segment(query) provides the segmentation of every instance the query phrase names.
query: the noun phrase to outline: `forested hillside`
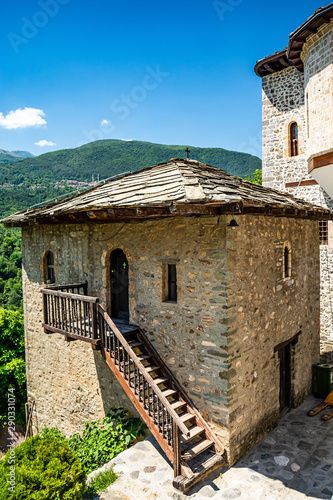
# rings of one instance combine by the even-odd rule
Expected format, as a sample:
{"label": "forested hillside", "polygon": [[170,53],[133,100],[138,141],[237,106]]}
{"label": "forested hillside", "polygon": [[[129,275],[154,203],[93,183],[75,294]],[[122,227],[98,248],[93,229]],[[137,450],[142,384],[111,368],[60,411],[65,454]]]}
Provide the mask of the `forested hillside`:
{"label": "forested hillside", "polygon": [[[0,218],[15,212],[52,199],[57,199],[78,189],[88,187],[86,183],[92,180],[92,175],[96,181],[99,175],[101,180],[126,171],[135,171],[144,167],[167,161],[171,158],[185,156],[185,146],[170,146],[134,141],[105,140],[91,143],[75,149],[57,151],[11,163],[2,162],[0,153]],[[20,230],[5,230],[0,224],[0,307],[22,310],[21,272],[21,253]],[[261,160],[248,154],[229,151],[219,148],[191,148],[190,157],[221,168],[232,174],[243,177],[248,176],[261,169]],[[30,154],[17,151],[16,154]]]}
{"label": "forested hillside", "polygon": [[7,230],[0,224],[0,308],[3,307],[7,309],[18,310],[22,312],[22,290],[21,279],[22,275],[21,266],[22,261],[21,246],[21,233],[20,229]]}
{"label": "forested hillside", "polygon": [[[127,171],[135,171],[147,166],[163,162],[175,157],[181,158],[185,156],[185,146],[170,146],[136,141],[104,140],[95,142],[73,149],[61,150],[44,154],[36,157],[9,164],[0,164],[0,184],[9,183],[17,185],[23,183],[27,185],[39,183],[40,184],[54,182],[64,179],[72,179],[84,181],[91,181],[93,175],[102,179]],[[230,151],[220,148],[198,148],[190,147],[190,157],[199,161],[213,165],[227,171],[228,173],[242,177],[252,174],[255,170],[261,168],[261,160],[257,157],[244,153]]]}
{"label": "forested hillside", "polygon": [[[135,171],[144,167],[167,161],[171,158],[185,156],[185,146],[171,146],[135,141],[105,140],[91,143],[74,149],[62,150],[53,152],[11,163],[0,162],[0,218],[44,201],[58,197],[82,187],[79,182],[91,182],[92,178],[101,180],[128,171]],[[257,169],[261,169],[261,160],[249,154],[229,151],[221,148],[198,148],[190,147],[190,157],[221,168],[229,173],[243,177],[250,175]],[[59,181],[72,179],[74,182],[70,184]]]}

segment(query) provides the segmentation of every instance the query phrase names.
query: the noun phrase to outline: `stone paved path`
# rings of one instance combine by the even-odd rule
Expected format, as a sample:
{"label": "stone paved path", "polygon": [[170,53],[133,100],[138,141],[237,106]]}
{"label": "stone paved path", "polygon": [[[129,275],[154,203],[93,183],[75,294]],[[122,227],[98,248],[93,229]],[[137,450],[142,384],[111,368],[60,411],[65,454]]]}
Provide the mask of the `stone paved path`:
{"label": "stone paved path", "polygon": [[115,472],[123,474],[109,488],[107,492],[100,496],[100,500],[164,500],[168,499],[183,500],[215,498],[213,499],[270,500],[332,499],[333,493],[333,420],[324,423],[318,416],[312,418],[306,417],[306,412],[317,404],[318,400],[311,397],[302,406],[283,417],[275,430],[257,445],[239,462],[232,468],[225,468],[213,474],[205,481],[197,486],[186,497],[172,488],[173,469],[154,439],[150,437],[122,453],[112,460]]}

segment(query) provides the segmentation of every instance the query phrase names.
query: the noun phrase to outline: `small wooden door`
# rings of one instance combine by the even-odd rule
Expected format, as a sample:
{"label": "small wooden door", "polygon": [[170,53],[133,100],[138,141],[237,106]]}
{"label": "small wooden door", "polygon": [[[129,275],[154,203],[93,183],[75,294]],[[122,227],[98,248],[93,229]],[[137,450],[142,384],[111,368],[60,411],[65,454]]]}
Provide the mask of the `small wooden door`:
{"label": "small wooden door", "polygon": [[121,249],[116,249],[111,254],[110,265],[111,300],[111,316],[114,318],[129,321],[129,293],[128,266],[128,262],[124,253]]}
{"label": "small wooden door", "polygon": [[279,349],[280,369],[280,412],[283,412],[289,409],[291,404],[291,345],[289,344],[280,350]]}

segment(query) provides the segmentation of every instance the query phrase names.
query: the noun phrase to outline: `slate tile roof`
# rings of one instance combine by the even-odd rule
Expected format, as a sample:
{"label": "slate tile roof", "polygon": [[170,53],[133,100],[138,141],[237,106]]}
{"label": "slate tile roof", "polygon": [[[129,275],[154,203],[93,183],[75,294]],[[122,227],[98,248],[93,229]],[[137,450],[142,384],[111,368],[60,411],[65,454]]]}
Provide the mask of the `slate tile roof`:
{"label": "slate tile roof", "polygon": [[105,182],[84,192],[58,202],[31,209],[14,214],[2,220],[5,224],[23,222],[40,217],[45,218],[63,214],[71,214],[103,209],[133,207],[160,207],[181,204],[209,204],[220,205],[238,203],[248,207],[275,207],[288,209],[309,210],[328,214],[332,212],[324,208],[310,204],[289,194],[255,184],[231,175],[220,169],[191,159],[186,160],[174,158],[167,162],[143,169]]}

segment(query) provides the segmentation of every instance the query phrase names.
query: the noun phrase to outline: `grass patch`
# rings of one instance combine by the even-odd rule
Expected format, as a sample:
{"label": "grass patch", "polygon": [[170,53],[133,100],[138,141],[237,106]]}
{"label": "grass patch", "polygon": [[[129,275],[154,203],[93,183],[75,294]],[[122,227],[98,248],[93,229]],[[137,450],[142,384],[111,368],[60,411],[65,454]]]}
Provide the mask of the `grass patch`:
{"label": "grass patch", "polygon": [[99,473],[90,481],[86,495],[90,498],[93,498],[98,495],[105,491],[118,477],[116,473],[114,472],[112,467],[108,469]]}

